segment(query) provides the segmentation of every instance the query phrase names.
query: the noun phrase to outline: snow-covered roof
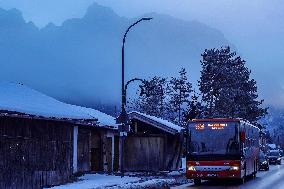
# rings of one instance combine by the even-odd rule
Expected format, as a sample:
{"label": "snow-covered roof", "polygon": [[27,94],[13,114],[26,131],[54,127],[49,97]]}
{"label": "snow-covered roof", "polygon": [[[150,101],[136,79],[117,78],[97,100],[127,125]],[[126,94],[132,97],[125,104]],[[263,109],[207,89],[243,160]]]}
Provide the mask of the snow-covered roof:
{"label": "snow-covered roof", "polygon": [[129,118],[132,119],[139,119],[137,120],[143,121],[158,128],[170,133],[175,134],[179,132],[184,128],[182,127],[177,125],[161,118],[160,118],[153,116],[142,113],[140,112],[134,111],[129,113]]}
{"label": "snow-covered roof", "polygon": [[53,98],[39,92],[24,85],[20,84],[11,83],[5,82],[0,82],[0,111],[18,112],[24,114],[38,116],[46,118],[66,119],[77,120],[97,120],[97,124],[100,126],[116,126],[115,118],[106,114],[101,112],[94,109],[73,105],[61,102]]}

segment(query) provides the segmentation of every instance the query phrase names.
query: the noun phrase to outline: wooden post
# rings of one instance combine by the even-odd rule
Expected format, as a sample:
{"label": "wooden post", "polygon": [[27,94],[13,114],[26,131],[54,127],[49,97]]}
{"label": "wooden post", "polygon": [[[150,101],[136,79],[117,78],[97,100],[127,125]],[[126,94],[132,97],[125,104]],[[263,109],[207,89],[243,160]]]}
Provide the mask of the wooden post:
{"label": "wooden post", "polygon": [[113,133],[111,137],[112,139],[112,163],[111,168],[112,166],[112,173],[114,170],[114,147],[115,149],[114,141],[114,137]]}
{"label": "wooden post", "polygon": [[77,152],[78,148],[78,126],[74,126],[73,131],[73,173],[76,173],[78,170],[78,150]]}

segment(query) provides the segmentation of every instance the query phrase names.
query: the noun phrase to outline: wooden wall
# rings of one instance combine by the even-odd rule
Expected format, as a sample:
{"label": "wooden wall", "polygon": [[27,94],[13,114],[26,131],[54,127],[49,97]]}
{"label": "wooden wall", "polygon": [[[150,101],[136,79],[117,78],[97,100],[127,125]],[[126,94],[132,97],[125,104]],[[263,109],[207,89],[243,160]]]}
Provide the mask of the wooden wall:
{"label": "wooden wall", "polygon": [[90,171],[91,169],[90,160],[91,162],[90,153],[90,139],[91,133],[90,129],[85,128],[83,127],[79,127],[78,132],[78,155],[77,153],[78,157],[78,172],[83,172]]}
{"label": "wooden wall", "polygon": [[104,170],[109,173],[111,173],[113,170],[113,165],[112,148],[112,138],[110,137],[105,137],[104,140],[104,149],[105,147],[104,152],[105,152],[104,165]]}
{"label": "wooden wall", "polygon": [[72,174],[73,145],[72,140],[73,127],[69,124],[62,122],[39,120],[24,119],[18,118],[0,117],[0,189],[38,189],[47,186],[57,185],[69,181]]}
{"label": "wooden wall", "polygon": [[94,128],[91,132],[91,136],[90,151],[90,159],[91,171],[103,171],[103,160],[102,143],[101,132],[100,132]]}
{"label": "wooden wall", "polygon": [[113,157],[114,155],[113,164],[113,170],[114,172],[118,172],[119,170],[119,152],[120,154],[119,149],[119,136],[114,136],[114,153]]}
{"label": "wooden wall", "polygon": [[[79,127],[78,138],[78,171],[81,172],[86,172],[91,171],[100,172],[104,171],[105,172],[109,172],[113,171],[113,167],[112,148],[112,137],[113,133],[101,128]],[[107,133],[112,133],[108,135]]]}
{"label": "wooden wall", "polygon": [[169,170],[175,170],[179,169],[180,165],[180,156],[182,152],[181,149],[182,145],[179,133],[178,135],[173,135],[149,125],[137,120],[132,120],[133,125],[132,126],[134,132],[130,133],[128,137],[126,137],[125,144],[125,148],[124,165],[126,171],[148,171],[153,172]]}
{"label": "wooden wall", "polygon": [[165,141],[163,137],[159,136],[130,136],[126,138],[125,143],[125,151],[124,161],[125,171],[154,171],[165,170],[164,159],[164,149]]}
{"label": "wooden wall", "polygon": [[167,135],[166,139],[165,150],[165,162],[166,170],[177,170],[179,169],[181,165],[182,147],[182,141],[179,134],[177,135]]}

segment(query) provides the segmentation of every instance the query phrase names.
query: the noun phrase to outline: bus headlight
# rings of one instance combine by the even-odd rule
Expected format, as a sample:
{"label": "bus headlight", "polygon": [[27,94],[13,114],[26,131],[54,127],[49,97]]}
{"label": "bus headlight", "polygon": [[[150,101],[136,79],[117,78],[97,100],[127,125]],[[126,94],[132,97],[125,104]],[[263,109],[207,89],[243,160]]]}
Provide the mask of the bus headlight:
{"label": "bus headlight", "polygon": [[238,171],[239,170],[239,166],[231,166],[230,169],[230,171]]}
{"label": "bus headlight", "polygon": [[189,166],[188,169],[188,171],[196,171],[195,167],[193,166]]}

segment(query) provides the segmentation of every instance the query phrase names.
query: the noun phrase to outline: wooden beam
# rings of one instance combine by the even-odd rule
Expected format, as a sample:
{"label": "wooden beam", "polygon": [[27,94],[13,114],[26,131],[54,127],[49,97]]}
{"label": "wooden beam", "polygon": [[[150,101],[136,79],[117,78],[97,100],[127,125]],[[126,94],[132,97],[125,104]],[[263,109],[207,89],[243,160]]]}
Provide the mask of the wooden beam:
{"label": "wooden beam", "polygon": [[78,170],[78,126],[74,126],[73,129],[73,173],[76,173]]}

